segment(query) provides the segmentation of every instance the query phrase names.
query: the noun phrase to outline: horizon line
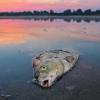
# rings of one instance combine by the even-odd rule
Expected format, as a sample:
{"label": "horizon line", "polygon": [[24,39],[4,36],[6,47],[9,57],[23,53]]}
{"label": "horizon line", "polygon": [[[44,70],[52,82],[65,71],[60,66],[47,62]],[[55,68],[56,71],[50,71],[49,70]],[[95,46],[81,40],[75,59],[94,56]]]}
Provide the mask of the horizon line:
{"label": "horizon line", "polygon": [[80,9],[83,11],[88,10],[94,11],[99,10],[100,10],[100,8],[96,9],[93,10],[92,8],[84,9],[79,8],[75,9],[65,9],[61,11],[58,11],[54,9],[44,10],[38,10],[32,9],[34,10],[29,10],[17,11],[11,11],[13,10],[9,11],[0,11],[0,13],[3,12],[26,12],[31,11],[29,12],[34,11],[48,11],[53,10],[55,12],[62,12],[67,10],[76,11]]}

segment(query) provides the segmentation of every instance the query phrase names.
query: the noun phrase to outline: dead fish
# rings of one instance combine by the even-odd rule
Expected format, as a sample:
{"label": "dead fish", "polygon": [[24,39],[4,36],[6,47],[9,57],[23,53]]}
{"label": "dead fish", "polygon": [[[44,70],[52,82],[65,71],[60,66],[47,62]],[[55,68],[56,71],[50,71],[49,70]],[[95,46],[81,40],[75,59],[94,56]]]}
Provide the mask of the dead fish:
{"label": "dead fish", "polygon": [[33,81],[43,87],[49,87],[53,85],[58,78],[62,76],[62,75],[70,70],[75,64],[78,59],[79,55],[78,57],[78,54],[72,53],[67,51],[59,50],[52,50],[50,51],[46,51],[38,56],[32,59],[33,68],[34,72],[34,77]]}

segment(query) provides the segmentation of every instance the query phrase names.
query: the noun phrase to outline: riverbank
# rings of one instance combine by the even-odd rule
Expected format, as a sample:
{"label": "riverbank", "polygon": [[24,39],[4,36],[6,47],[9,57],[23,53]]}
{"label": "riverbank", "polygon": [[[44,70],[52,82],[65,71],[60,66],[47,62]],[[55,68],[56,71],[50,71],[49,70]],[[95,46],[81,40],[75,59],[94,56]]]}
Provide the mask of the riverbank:
{"label": "riverbank", "polygon": [[30,19],[41,18],[45,18],[43,19],[48,18],[59,19],[72,18],[77,18],[75,19],[79,18],[84,19],[84,18],[95,19],[100,19],[100,16],[0,16],[0,19]]}

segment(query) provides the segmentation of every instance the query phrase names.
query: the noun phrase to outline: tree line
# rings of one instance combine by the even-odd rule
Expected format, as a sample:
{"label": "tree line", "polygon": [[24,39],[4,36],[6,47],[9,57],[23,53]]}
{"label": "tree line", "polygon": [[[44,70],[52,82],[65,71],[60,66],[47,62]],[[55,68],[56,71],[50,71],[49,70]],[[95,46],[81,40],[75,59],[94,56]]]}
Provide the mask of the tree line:
{"label": "tree line", "polygon": [[48,11],[44,10],[40,11],[34,10],[35,11],[30,11],[16,12],[0,12],[0,16],[75,16],[73,15],[78,16],[86,16],[90,15],[88,16],[95,15],[100,15],[100,10],[97,10],[93,11],[90,9],[84,10],[84,11],[81,9],[73,10],[73,11],[70,9],[66,9],[68,10],[65,10],[61,12],[56,12],[53,10]]}

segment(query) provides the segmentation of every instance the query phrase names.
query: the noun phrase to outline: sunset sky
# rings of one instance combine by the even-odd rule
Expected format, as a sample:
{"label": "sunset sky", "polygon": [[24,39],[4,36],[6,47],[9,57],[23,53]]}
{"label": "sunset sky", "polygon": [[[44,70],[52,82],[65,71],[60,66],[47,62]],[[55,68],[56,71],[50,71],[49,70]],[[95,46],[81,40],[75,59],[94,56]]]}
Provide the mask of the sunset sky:
{"label": "sunset sky", "polygon": [[20,11],[27,10],[25,11],[30,10],[47,10],[52,9],[60,11],[61,10],[66,9],[70,9],[68,8],[72,9],[76,9],[80,8],[85,9],[90,9],[88,8],[94,9],[92,10],[99,9],[100,7],[100,0],[0,0],[0,11]]}

